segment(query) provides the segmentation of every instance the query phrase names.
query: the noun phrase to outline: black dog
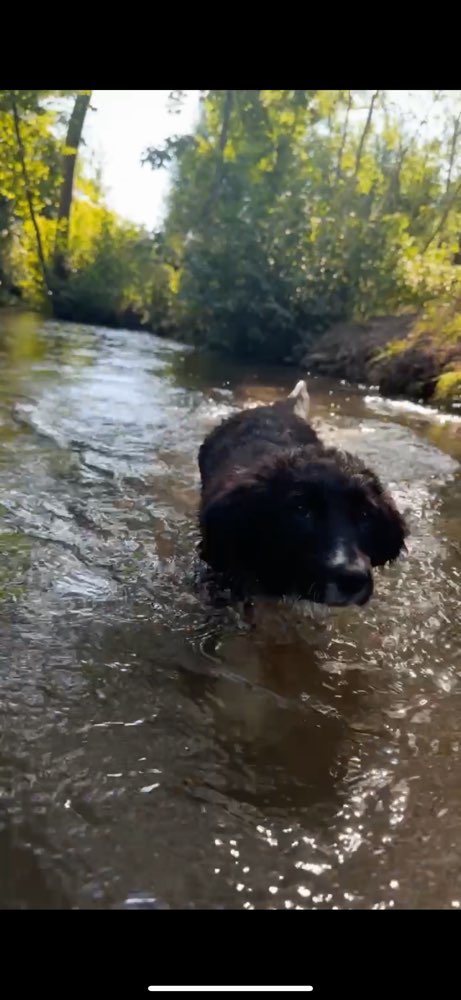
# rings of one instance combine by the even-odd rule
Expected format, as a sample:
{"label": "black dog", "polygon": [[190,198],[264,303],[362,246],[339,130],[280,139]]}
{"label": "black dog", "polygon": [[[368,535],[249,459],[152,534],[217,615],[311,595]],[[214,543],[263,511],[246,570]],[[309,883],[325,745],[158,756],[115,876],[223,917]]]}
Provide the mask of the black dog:
{"label": "black dog", "polygon": [[308,422],[309,398],[305,383],[300,381],[287,400],[241,412],[226,420],[209,434],[200,448],[199,462],[202,484],[200,514],[201,558],[224,579],[234,596],[244,600],[255,596],[300,598],[328,605],[366,604],[373,592],[372,567],[382,566],[396,559],[404,548],[408,530],[390,495],[386,492],[376,475],[353,455],[324,446]]}

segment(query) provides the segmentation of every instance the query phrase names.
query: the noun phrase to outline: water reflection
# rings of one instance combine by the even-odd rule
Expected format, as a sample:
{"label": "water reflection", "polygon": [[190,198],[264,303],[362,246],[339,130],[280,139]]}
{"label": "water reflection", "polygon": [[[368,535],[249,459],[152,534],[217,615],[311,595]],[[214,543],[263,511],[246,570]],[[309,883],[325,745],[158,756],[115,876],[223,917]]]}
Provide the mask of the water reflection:
{"label": "water reflection", "polygon": [[455,424],[409,408],[374,405],[348,386],[312,380],[313,416],[323,436],[363,455],[392,486],[413,527],[409,560],[378,575],[375,600],[365,609],[312,614],[308,608],[262,605],[252,632],[231,608],[210,608],[195,584],[197,449],[206,431],[234,407],[272,399],[293,386],[288,371],[240,369],[146,335],[20,320],[4,322],[0,343],[0,638],[2,753],[0,764],[0,866],[11,874],[0,880],[1,906],[166,908],[171,907],[453,907],[461,898],[461,853],[456,832],[459,827],[460,602],[459,451]]}

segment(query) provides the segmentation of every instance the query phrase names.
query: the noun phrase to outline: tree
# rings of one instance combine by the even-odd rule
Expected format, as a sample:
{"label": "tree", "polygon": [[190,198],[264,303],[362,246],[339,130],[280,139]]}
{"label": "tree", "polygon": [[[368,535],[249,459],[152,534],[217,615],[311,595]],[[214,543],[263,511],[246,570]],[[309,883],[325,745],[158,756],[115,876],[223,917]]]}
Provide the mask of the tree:
{"label": "tree", "polygon": [[385,92],[327,91],[208,91],[203,95],[201,117],[192,135],[170,138],[163,147],[147,150],[145,160],[155,169],[170,167],[172,184],[164,238],[176,260],[177,276],[173,307],[179,331],[187,338],[221,350],[279,361],[296,354],[300,342],[338,319],[356,318],[421,303],[446,281],[454,229],[461,209],[461,178],[457,161],[458,131],[453,125],[448,143],[424,137],[395,111]]}
{"label": "tree", "polygon": [[35,252],[40,282],[47,289],[49,284],[48,268],[40,227],[40,216],[52,203],[57,187],[56,163],[58,142],[52,130],[55,114],[44,105],[53,92],[45,91],[0,91],[0,195],[2,220],[0,250],[0,270],[2,274],[2,284],[11,287],[15,284],[11,259],[15,235],[18,231],[18,224],[30,220],[34,233]]}
{"label": "tree", "polygon": [[23,178],[24,188],[29,210],[30,217],[34,230],[37,248],[37,253],[44,284],[47,290],[50,291],[50,285],[47,266],[44,253],[41,236],[34,207],[31,183],[29,179],[28,169],[26,163],[26,157],[24,145],[22,140],[20,120],[17,102],[14,92],[11,92],[11,107],[20,164]]}
{"label": "tree", "polygon": [[67,257],[69,242],[70,219],[72,203],[75,167],[85,119],[90,103],[92,91],[83,91],[77,94],[69,121],[63,154],[62,182],[58,213],[54,259],[54,273],[57,278],[64,278],[68,275]]}

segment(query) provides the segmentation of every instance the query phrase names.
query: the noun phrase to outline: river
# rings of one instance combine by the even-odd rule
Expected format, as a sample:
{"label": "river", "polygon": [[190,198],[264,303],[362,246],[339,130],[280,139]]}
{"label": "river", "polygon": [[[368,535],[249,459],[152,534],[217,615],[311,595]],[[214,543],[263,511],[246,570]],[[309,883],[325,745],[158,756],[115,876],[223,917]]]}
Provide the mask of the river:
{"label": "river", "polygon": [[381,400],[370,390],[310,379],[313,421],[323,436],[364,456],[391,486],[412,527],[408,559],[377,574],[375,597],[366,608],[329,611],[260,605],[251,631],[232,609],[210,609],[194,585],[198,483],[197,450],[207,430],[235,407],[273,399],[291,390],[300,373],[231,366],[146,334],[43,322],[36,317],[0,316],[0,908],[264,908],[461,908],[461,670],[460,595],[461,555],[461,420],[419,407]]}

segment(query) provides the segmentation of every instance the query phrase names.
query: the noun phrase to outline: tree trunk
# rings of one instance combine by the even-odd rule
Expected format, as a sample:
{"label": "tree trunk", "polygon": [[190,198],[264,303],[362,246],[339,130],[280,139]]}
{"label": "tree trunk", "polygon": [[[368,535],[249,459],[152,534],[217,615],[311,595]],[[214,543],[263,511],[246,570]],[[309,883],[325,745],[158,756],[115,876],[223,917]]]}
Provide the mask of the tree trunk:
{"label": "tree trunk", "polygon": [[18,154],[31,221],[34,229],[37,248],[37,253],[43,280],[46,290],[50,292],[50,285],[48,272],[39,228],[34,208],[30,183],[27,169],[25,151],[21,134],[20,119],[14,92],[11,92],[10,97],[15,132],[18,150]]}
{"label": "tree trunk", "polygon": [[448,193],[450,188],[452,177],[453,168],[456,156],[458,141],[461,129],[460,127],[461,117],[461,113],[453,120],[453,130],[452,139],[450,145],[449,166],[446,183],[445,194],[446,196]]}
{"label": "tree trunk", "polygon": [[227,143],[231,116],[233,104],[234,94],[232,90],[225,91],[223,110],[223,117],[218,147],[219,151],[219,156],[216,169],[215,181],[211,199],[212,206],[217,201],[220,191],[224,165],[224,153]]}
{"label": "tree trunk", "polygon": [[69,238],[70,219],[72,204],[75,167],[85,119],[91,98],[92,90],[80,93],[76,98],[68,126],[63,157],[63,180],[61,190],[57,226],[54,261],[54,273],[59,278],[65,278],[67,274],[67,257]]}
{"label": "tree trunk", "polygon": [[217,149],[218,149],[218,156],[216,166],[214,182],[207,202],[206,202],[203,214],[203,218],[206,224],[212,222],[212,212],[219,198],[224,170],[224,152],[227,144],[230,122],[234,100],[234,92],[231,90],[224,91],[223,114]]}
{"label": "tree trunk", "polygon": [[374,107],[376,101],[379,95],[378,89],[372,96],[369,107],[366,122],[357,149],[354,173],[354,178],[357,178],[358,173],[365,144],[371,125]]}
{"label": "tree trunk", "polygon": [[342,160],[346,143],[348,128],[349,116],[352,106],[352,93],[349,89],[348,94],[348,99],[345,116],[344,125],[342,132],[340,146],[338,154],[335,182],[338,183],[341,176],[341,168]]}
{"label": "tree trunk", "polygon": [[427,240],[422,249],[422,253],[425,253],[433,243],[434,239],[442,233],[450,213],[458,197],[461,193],[461,181],[459,181],[453,191],[451,196],[447,201],[439,221],[430,236]]}
{"label": "tree trunk", "polygon": [[223,119],[219,143],[220,154],[222,157],[227,143],[230,119],[233,101],[233,90],[227,90],[225,96],[223,114]]}
{"label": "tree trunk", "polygon": [[379,216],[377,213],[376,218],[388,212],[398,211],[398,206],[400,194],[400,180],[401,172],[406,155],[412,145],[409,142],[405,147],[401,141],[398,156],[394,170],[389,174],[389,182],[379,207]]}
{"label": "tree trunk", "polygon": [[445,204],[439,221],[423,247],[422,252],[425,253],[432,244],[437,235],[442,233],[451,210],[461,190],[461,182],[458,182],[453,191],[450,191],[452,179],[452,174],[455,161],[459,137],[461,130],[460,126],[461,118],[461,112],[454,121],[452,139],[450,145],[449,163],[446,183],[444,197]]}

